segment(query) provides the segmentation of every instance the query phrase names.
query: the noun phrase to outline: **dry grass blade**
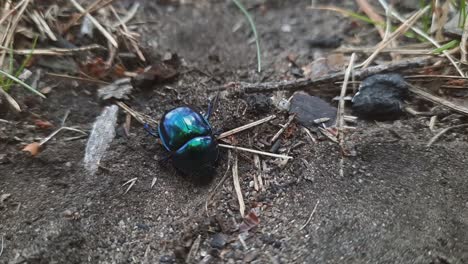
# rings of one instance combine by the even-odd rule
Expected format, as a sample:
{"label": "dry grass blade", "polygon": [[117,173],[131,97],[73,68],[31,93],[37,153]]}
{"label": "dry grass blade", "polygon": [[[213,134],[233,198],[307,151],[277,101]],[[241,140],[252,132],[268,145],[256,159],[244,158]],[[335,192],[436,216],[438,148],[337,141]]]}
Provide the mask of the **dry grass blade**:
{"label": "dry grass blade", "polygon": [[277,117],[274,115],[272,115],[267,117],[248,124],[242,126],[223,133],[221,134],[216,138],[221,139],[222,139],[227,137],[238,133],[256,126],[267,122]]}
{"label": "dry grass blade", "polygon": [[[259,155],[254,155],[254,166],[258,172],[251,175],[253,175],[254,183],[254,189],[257,191],[261,190],[260,189],[260,188],[264,188],[262,187],[264,186],[260,187],[260,182],[262,178],[261,161]],[[257,175],[255,174],[258,174],[258,178],[257,179]]]}
{"label": "dry grass blade", "polygon": [[88,13],[86,11],[76,0],[70,0],[70,2],[74,5],[76,9],[84,14],[88,17],[88,18],[96,27],[110,42],[114,47],[118,48],[118,44],[116,40],[114,38],[98,21],[92,16]]}
{"label": "dry grass blade", "polygon": [[7,92],[4,91],[2,87],[0,87],[0,97],[3,96],[9,104],[13,107],[15,111],[20,112],[21,112],[21,109],[19,105],[14,98],[10,96]]}
{"label": "dry grass blade", "polygon": [[468,19],[465,19],[464,28],[462,36],[460,45],[461,61],[463,63],[467,63],[467,50],[466,48],[468,36]]}
{"label": "dry grass blade", "polygon": [[77,132],[83,135],[88,135],[86,132],[79,129],[74,128],[70,127],[61,127],[59,128],[53,132],[48,136],[40,141],[39,146],[41,146],[48,142],[48,141],[54,137],[60,132],[63,130],[65,130]]}
{"label": "dry grass blade", "polygon": [[408,83],[409,90],[413,93],[425,99],[434,103],[442,105],[464,115],[468,115],[468,108],[465,107],[454,103],[440,97],[431,94],[413,85]]}
{"label": "dry grass blade", "polygon": [[248,152],[261,155],[277,158],[288,159],[292,159],[294,158],[290,156],[277,154],[268,152],[260,151],[252,149],[234,146],[230,145],[222,144],[218,144],[218,146],[229,149],[231,149]]}
{"label": "dry grass blade", "polygon": [[35,22],[38,28],[39,29],[45,33],[52,41],[57,41],[57,38],[50,28],[47,23],[42,16],[37,10],[34,10],[30,15],[31,19]]}
{"label": "dry grass blade", "polygon": [[[2,37],[4,37],[3,46],[11,46],[11,43],[13,39],[13,35],[15,34],[17,26],[31,0],[27,0],[21,3],[23,3],[20,10],[16,13],[16,14],[11,23],[11,27],[8,29],[7,34]],[[6,55],[4,52],[0,57],[0,68],[3,68],[4,60]]]}
{"label": "dry grass blade", "polygon": [[73,76],[62,74],[53,73],[49,72],[44,73],[47,75],[61,78],[74,80],[88,82],[96,83],[105,85],[109,85],[110,83],[96,79],[86,78],[81,77]]}
{"label": "dry grass blade", "polygon": [[375,26],[377,29],[382,39],[386,38],[385,37],[385,33],[382,26],[380,26],[385,24],[385,23],[384,19],[377,13],[369,3],[367,0],[356,0],[357,3],[362,11],[371,19],[376,22]]}
{"label": "dry grass blade", "polygon": [[441,136],[451,130],[459,128],[468,127],[468,124],[460,124],[462,125],[458,125],[446,128],[442,130],[438,133],[428,142],[427,147],[431,147]]}
{"label": "dry grass blade", "polygon": [[0,46],[0,51],[1,49],[3,53],[8,53],[12,52],[13,54],[24,55],[30,55],[28,54],[35,55],[73,55],[78,52],[80,52],[98,49],[105,49],[105,48],[97,44],[94,44],[90,45],[77,48],[72,48],[68,49],[64,48],[60,48],[38,49],[29,49],[13,50],[4,46]]}
{"label": "dry grass blade", "polygon": [[286,124],[284,124],[278,132],[274,135],[270,141],[270,144],[273,144],[283,133],[291,124],[294,119],[296,115],[297,114],[292,114],[289,118]]}
{"label": "dry grass blade", "polygon": [[315,213],[317,208],[320,201],[321,200],[317,200],[317,201],[309,217],[305,223],[299,230],[301,230],[305,228],[310,222],[311,221],[313,216]]}
{"label": "dry grass blade", "polygon": [[[441,48],[442,46],[436,41],[428,35],[423,31],[416,27],[412,26],[411,25],[411,29],[420,36],[432,43],[436,48]],[[390,13],[401,22],[403,23],[405,20],[402,16],[395,11],[390,9],[389,5],[388,4],[385,0],[379,0],[380,3],[385,10]],[[460,75],[464,77],[465,76],[463,72],[452,56],[445,50],[442,52],[457,70]]]}
{"label": "dry grass blade", "polygon": [[4,24],[2,23],[14,13],[16,12],[19,7],[23,5],[26,0],[22,0],[21,2],[17,3],[15,7],[11,9],[3,15],[3,16],[0,20],[0,24]]}
{"label": "dry grass blade", "polygon": [[115,28],[119,26],[127,23],[131,20],[133,19],[133,18],[136,14],[140,6],[141,5],[138,2],[134,3],[127,14],[121,19],[117,22],[110,26],[113,28]]}
{"label": "dry grass blade", "polygon": [[231,151],[228,151],[228,156],[227,167],[223,177],[222,178],[212,191],[210,191],[210,193],[206,201],[205,205],[205,209],[208,214],[208,208],[211,200],[216,193],[220,186],[225,182],[229,175],[229,171],[231,167],[231,160],[232,158]]}
{"label": "dry grass blade", "polygon": [[0,258],[2,256],[4,248],[4,238],[2,234],[1,244],[0,249]]}
{"label": "dry grass blade", "polygon": [[119,101],[114,102],[126,112],[128,113],[137,120],[140,124],[144,124],[147,123],[153,126],[157,126],[158,124],[158,122],[150,117],[139,112],[134,110],[128,106],[124,103]]}
{"label": "dry grass blade", "polygon": [[238,199],[239,205],[239,210],[242,217],[244,217],[245,213],[245,205],[239,180],[238,169],[238,155],[235,151],[233,158],[233,164],[232,168],[233,182],[236,193]]}
{"label": "dry grass blade", "polygon": [[402,25],[385,39],[380,42],[375,49],[375,51],[371,54],[367,60],[362,63],[362,67],[365,68],[369,66],[378,54],[394,40],[401,35],[407,31],[423,14],[429,10],[429,6],[427,6],[423,9],[418,11],[409,18],[408,20],[404,21]]}
{"label": "dry grass blade", "polygon": [[122,187],[126,186],[124,185],[129,185],[129,186],[124,193],[125,194],[127,194],[129,191],[135,184],[138,178],[136,177],[134,178],[133,178],[123,184]]}
{"label": "dry grass blade", "polygon": [[111,11],[120,23],[120,25],[123,29],[124,34],[121,34],[126,37],[128,37],[127,38],[138,56],[141,61],[146,61],[146,60],[138,45],[138,44],[134,38],[133,37],[131,33],[128,29],[125,23],[120,17],[112,6],[110,6],[110,9]]}
{"label": "dry grass blade", "polygon": [[62,30],[62,34],[64,34],[74,25],[86,14],[91,13],[91,11],[99,5],[102,1],[103,0],[97,0],[94,2],[86,8],[85,12],[82,12],[78,15],[73,17]]}
{"label": "dry grass blade", "polygon": [[156,183],[157,179],[156,177],[153,177],[152,182],[150,188],[152,189]]}

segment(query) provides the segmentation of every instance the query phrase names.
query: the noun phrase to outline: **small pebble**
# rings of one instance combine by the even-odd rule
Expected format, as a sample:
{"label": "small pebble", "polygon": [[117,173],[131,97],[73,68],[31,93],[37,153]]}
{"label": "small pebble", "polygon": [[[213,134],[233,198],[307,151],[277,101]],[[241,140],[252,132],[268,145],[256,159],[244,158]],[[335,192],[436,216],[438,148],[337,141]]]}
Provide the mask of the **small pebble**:
{"label": "small pebble", "polygon": [[210,246],[214,248],[221,249],[226,245],[227,238],[226,235],[225,235],[221,233],[216,233],[216,234],[212,236],[212,238],[210,242]]}

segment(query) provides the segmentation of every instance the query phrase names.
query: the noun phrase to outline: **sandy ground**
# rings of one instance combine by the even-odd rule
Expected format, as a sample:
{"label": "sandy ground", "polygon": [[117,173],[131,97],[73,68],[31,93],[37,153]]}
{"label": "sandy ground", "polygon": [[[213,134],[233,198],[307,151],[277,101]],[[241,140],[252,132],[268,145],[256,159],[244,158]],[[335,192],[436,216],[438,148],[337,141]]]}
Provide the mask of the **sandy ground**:
{"label": "sandy ground", "polygon": [[[313,143],[297,124],[282,141],[281,150],[289,150],[294,159],[285,164],[263,156],[265,189],[256,192],[251,183],[258,172],[250,154],[239,153],[239,176],[247,209],[258,208],[260,224],[240,240],[236,229],[242,218],[230,175],[212,198],[207,211],[205,205],[211,191],[224,175],[229,161],[227,150],[221,152],[217,173],[211,182],[203,184],[178,174],[171,166],[157,161],[165,152],[135,121],[128,138],[121,133],[125,115],[121,111],[117,136],[101,164],[103,168],[93,177],[85,171],[82,164],[86,140],[66,141],[59,137],[52,141],[44,151],[33,159],[22,154],[19,139],[29,142],[51,132],[31,128],[32,118],[27,115],[12,117],[18,124],[0,124],[0,195],[11,194],[0,205],[0,238],[3,243],[0,263],[173,263],[177,262],[214,263],[468,263],[468,157],[466,137],[455,130],[428,149],[425,145],[433,135],[427,125],[428,119],[406,116],[395,122],[378,123],[359,121],[356,130],[348,135],[347,140],[356,151],[356,156],[344,159],[344,177],[339,176],[340,148],[334,143],[324,140]],[[364,40],[373,28],[365,25],[357,26],[333,13],[305,9],[311,1],[270,1],[264,5],[251,5],[261,39],[264,71],[256,74],[255,46],[247,41],[251,36],[249,28],[235,6],[224,1],[202,2],[192,5],[159,5],[146,1],[137,21],[147,21],[140,28],[145,52],[154,58],[168,51],[177,53],[187,65],[176,81],[147,90],[137,89],[128,103],[137,110],[158,118],[166,110],[186,103],[205,110],[210,96],[205,90],[233,81],[272,81],[291,77],[286,56],[297,53],[297,64],[304,65],[331,50],[309,48],[307,40],[318,36],[341,37],[347,41],[360,35]],[[75,86],[69,81],[45,77],[44,82],[60,82],[46,101],[40,102],[17,91],[16,97],[30,100],[27,109],[56,124],[69,109],[68,125],[89,129],[103,107],[95,96],[97,86],[85,83]],[[276,120],[235,136],[238,145],[269,150],[264,144],[288,118],[275,108],[259,109],[249,103],[249,95],[223,96],[213,117],[213,126],[225,131],[272,114],[279,115]],[[139,178],[128,194],[122,184],[133,178]],[[348,1],[330,1],[345,8],[356,8]],[[188,258],[188,253],[195,245],[199,249]],[[315,206],[316,211],[303,228]]]}

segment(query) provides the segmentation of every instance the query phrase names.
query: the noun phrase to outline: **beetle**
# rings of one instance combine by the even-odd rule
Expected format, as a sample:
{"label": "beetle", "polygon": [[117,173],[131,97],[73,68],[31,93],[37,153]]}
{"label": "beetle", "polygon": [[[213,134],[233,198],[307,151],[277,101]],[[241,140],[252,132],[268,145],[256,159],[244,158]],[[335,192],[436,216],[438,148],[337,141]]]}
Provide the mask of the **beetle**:
{"label": "beetle", "polygon": [[148,124],[145,124],[145,129],[153,136],[160,138],[162,144],[169,154],[167,158],[171,159],[173,166],[184,174],[199,177],[203,177],[208,178],[214,173],[214,169],[218,159],[219,150],[215,135],[209,121],[214,104],[217,100],[217,95],[214,100],[210,102],[207,113],[203,115],[190,106],[182,106],[174,108],[168,111],[162,116],[156,133],[150,128]]}

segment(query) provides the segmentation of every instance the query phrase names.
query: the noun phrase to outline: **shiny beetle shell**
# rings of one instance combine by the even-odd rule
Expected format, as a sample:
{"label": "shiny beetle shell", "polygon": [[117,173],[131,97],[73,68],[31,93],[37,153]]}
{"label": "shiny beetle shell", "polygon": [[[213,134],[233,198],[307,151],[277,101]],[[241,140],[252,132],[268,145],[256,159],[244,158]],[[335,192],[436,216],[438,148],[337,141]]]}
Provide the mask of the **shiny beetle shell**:
{"label": "shiny beetle shell", "polygon": [[165,149],[170,152],[173,165],[179,170],[188,175],[201,176],[208,176],[213,173],[214,167],[218,157],[218,146],[215,139],[212,134],[212,129],[210,124],[206,118],[198,112],[187,106],[182,106],[171,110],[164,114],[159,124],[158,129],[159,136]]}

